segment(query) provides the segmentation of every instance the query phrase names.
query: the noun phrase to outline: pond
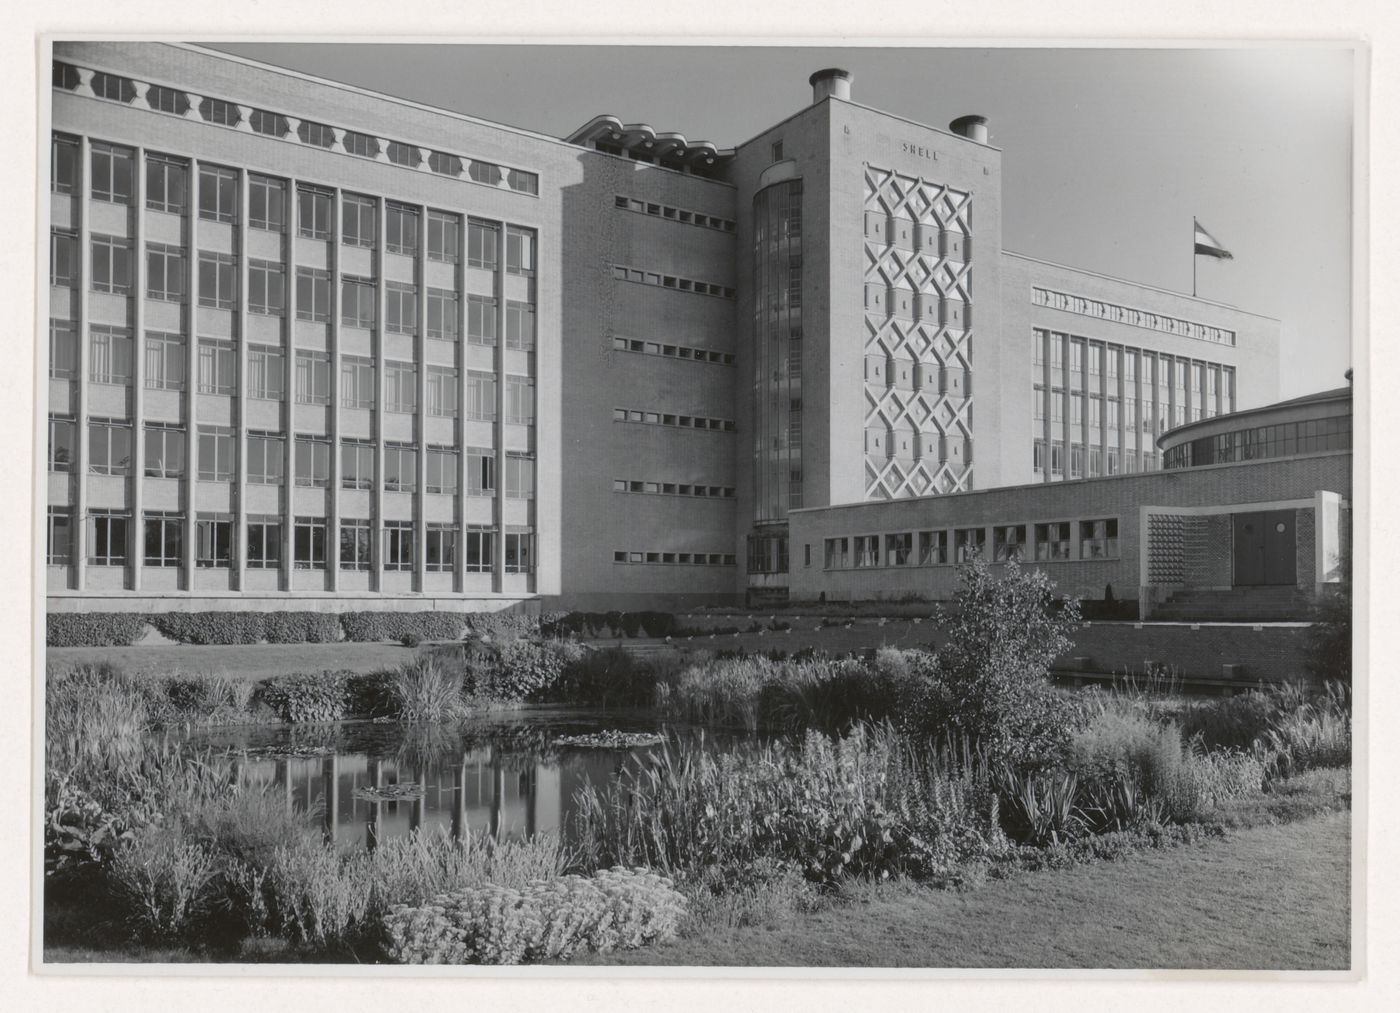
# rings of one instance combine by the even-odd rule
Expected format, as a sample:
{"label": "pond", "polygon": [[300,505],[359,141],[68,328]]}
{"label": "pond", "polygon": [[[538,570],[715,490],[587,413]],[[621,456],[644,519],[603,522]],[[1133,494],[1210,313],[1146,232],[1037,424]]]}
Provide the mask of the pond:
{"label": "pond", "polygon": [[[695,730],[663,725],[654,711],[591,711],[542,709],[445,725],[413,725],[354,722],[313,726],[240,726],[195,733],[189,745],[229,752],[241,780],[285,795],[288,806],[319,811],[326,838],[344,849],[374,847],[377,842],[412,831],[487,834],[517,840],[553,830],[568,840],[575,792],[589,783],[602,785],[634,757],[642,757],[659,747],[601,748],[563,744],[560,738],[608,730],[663,734],[672,739],[701,739]],[[708,733],[702,737],[708,749],[734,740]]]}

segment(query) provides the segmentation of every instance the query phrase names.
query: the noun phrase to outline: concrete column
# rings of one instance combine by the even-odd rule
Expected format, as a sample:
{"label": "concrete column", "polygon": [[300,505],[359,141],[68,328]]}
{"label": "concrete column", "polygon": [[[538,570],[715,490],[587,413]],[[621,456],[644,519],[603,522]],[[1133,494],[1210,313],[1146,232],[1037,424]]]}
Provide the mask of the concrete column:
{"label": "concrete column", "polygon": [[468,365],[466,253],[467,219],[458,215],[458,247],[454,275],[454,284],[456,293],[457,341],[456,360],[459,374],[458,407],[455,442],[458,453],[458,492],[456,498],[457,537],[454,588],[460,593],[465,593],[466,567],[467,466],[465,428],[469,369]]}
{"label": "concrete column", "polygon": [[[376,391],[372,437],[375,442],[375,459],[371,525],[372,539],[371,556],[372,590],[384,591],[384,545],[385,427],[386,357],[383,337],[386,299],[386,284],[384,274],[383,238],[386,224],[384,201],[380,197],[377,201],[377,226],[379,233],[374,253],[375,290],[376,294],[374,327],[371,337],[373,350]],[[336,207],[337,221],[341,213],[341,194],[337,190]],[[339,272],[335,285],[339,287]]]}
{"label": "concrete column", "polygon": [[199,479],[198,380],[199,244],[199,160],[192,157],[189,167],[188,197],[185,217],[187,225],[188,305],[186,335],[186,359],[184,401],[187,438],[187,466],[183,502],[187,522],[183,566],[186,587],[193,587],[194,547],[190,524],[197,511],[197,492]]}
{"label": "concrete column", "polygon": [[[326,525],[326,570],[324,587],[331,591],[338,591],[340,566],[339,553],[342,466],[341,443],[342,380],[343,358],[340,339],[340,305],[339,282],[341,255],[339,242],[332,245],[327,263],[330,276],[328,302],[330,319],[328,329],[329,391],[330,395],[328,435],[330,440],[329,463],[328,515]],[[338,229],[341,210],[338,190],[334,208]]]}
{"label": "concrete column", "polygon": [[78,339],[77,386],[74,416],[74,451],[70,474],[73,487],[72,557],[75,589],[81,591],[85,587],[88,547],[87,472],[89,465],[88,401],[91,382],[90,324],[91,246],[89,203],[91,199],[91,147],[89,138],[84,134],[80,139],[79,162],[75,192],[77,213],[79,270],[75,327]]}
{"label": "concrete column", "polygon": [[[239,169],[238,174],[239,189],[238,210],[235,225],[235,251],[238,258],[238,286],[234,340],[237,374],[235,384],[233,425],[235,446],[235,461],[233,493],[230,512],[235,520],[234,526],[240,533],[245,529],[246,519],[248,427],[247,422],[249,359],[248,327],[249,281],[248,230],[250,181],[247,169]],[[241,535],[233,540],[232,587],[243,589],[243,554],[237,550],[242,541]],[[197,517],[191,517],[191,532],[197,532]],[[246,112],[242,122],[246,122]]]}
{"label": "concrete column", "polygon": [[1040,425],[1040,434],[1045,446],[1043,465],[1042,480],[1047,483],[1052,480],[1053,406],[1053,389],[1051,369],[1052,360],[1050,343],[1054,340],[1054,335],[1047,331],[1042,338],[1038,336],[1043,361],[1041,369],[1041,381],[1045,392],[1044,415]]}
{"label": "concrete column", "polygon": [[[295,466],[297,401],[296,382],[296,350],[294,329],[289,319],[287,323],[284,362],[285,433],[284,448],[284,476],[281,507],[281,566],[279,570],[279,587],[289,592],[293,588],[294,574],[293,550],[294,544],[296,470]],[[295,254],[291,252],[287,268],[295,286]],[[331,225],[333,243],[338,239],[339,215]],[[289,252],[294,250],[295,239],[289,242]],[[336,287],[332,276],[331,291]]]}
{"label": "concrete column", "polygon": [[[144,527],[143,504],[144,480],[144,333],[146,288],[145,235],[146,174],[144,148],[133,148],[132,267],[131,287],[132,353],[131,396],[129,400],[132,430],[131,474],[128,480],[136,550],[130,554],[130,588],[137,591],[141,590],[144,561]],[[187,552],[190,541],[187,518],[185,544]]]}
{"label": "concrete column", "polygon": [[506,222],[496,222],[498,230],[498,247],[493,289],[495,296],[496,326],[495,366],[496,386],[495,457],[495,475],[496,487],[493,499],[496,536],[494,548],[492,591],[502,593],[504,582],[506,507],[505,485],[506,445],[505,413],[506,407],[506,354],[505,301]]}
{"label": "concrete column", "polygon": [[426,549],[427,421],[428,417],[427,400],[427,280],[426,261],[427,251],[426,206],[417,207],[419,226],[417,247],[415,253],[415,316],[414,351],[418,391],[416,420],[417,434],[416,490],[414,496],[414,590],[422,592],[426,589]]}
{"label": "concrete column", "polygon": [[[284,478],[280,493],[286,505],[291,505],[295,480],[294,473],[294,410],[296,398],[295,389],[295,343],[297,246],[299,233],[299,199],[296,179],[288,179],[287,222],[285,228],[285,266],[289,292],[287,312],[284,316],[281,347],[283,351],[283,408],[285,423],[284,438]],[[283,548],[284,566],[290,566],[290,530],[284,509],[284,529],[281,540]],[[241,530],[240,539],[246,538],[246,518]],[[334,307],[334,283],[332,282],[330,307]]]}

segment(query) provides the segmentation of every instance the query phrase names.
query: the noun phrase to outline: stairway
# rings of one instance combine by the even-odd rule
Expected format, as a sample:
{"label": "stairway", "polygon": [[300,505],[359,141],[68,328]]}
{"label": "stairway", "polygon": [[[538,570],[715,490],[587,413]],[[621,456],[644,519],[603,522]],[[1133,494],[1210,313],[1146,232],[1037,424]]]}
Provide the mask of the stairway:
{"label": "stairway", "polygon": [[1174,592],[1167,600],[1153,609],[1150,616],[1151,621],[1239,622],[1305,621],[1310,618],[1312,604],[1310,596],[1293,586],[1263,586],[1259,587],[1240,587],[1227,590],[1199,590],[1185,589]]}

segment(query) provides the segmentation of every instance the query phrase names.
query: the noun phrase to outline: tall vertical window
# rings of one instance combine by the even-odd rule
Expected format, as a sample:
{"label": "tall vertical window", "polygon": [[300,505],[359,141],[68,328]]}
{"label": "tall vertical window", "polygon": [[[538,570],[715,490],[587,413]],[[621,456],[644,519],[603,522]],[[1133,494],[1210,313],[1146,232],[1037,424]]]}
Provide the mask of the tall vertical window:
{"label": "tall vertical window", "polygon": [[506,457],[505,478],[505,494],[507,498],[529,499],[534,497],[535,479],[535,462],[532,455],[523,453],[509,452]]}
{"label": "tall vertical window", "polygon": [[146,246],[147,255],[146,294],[149,298],[167,301],[179,301],[184,297],[186,264],[184,248],[149,242]]}
{"label": "tall vertical window", "polygon": [[425,492],[455,496],[458,490],[458,454],[449,448],[429,448],[427,452],[427,473]]}
{"label": "tall vertical window", "polygon": [[534,424],[534,384],[532,378],[517,376],[507,376],[506,380],[505,421],[509,423],[529,425]]}
{"label": "tall vertical window", "polygon": [[236,391],[237,375],[237,362],[234,344],[230,341],[200,338],[198,348],[198,389],[200,393],[231,395]]}
{"label": "tall vertical window", "polygon": [[[298,202],[298,228],[301,236],[314,239],[325,240],[330,238],[333,203],[332,195],[325,191],[299,185],[297,194]],[[302,123],[303,128],[308,124]]]}
{"label": "tall vertical window", "polygon": [[460,218],[456,215],[431,210],[428,215],[428,259],[456,264],[460,257]]}
{"label": "tall vertical window", "polygon": [[496,324],[496,300],[492,297],[477,295],[468,295],[468,306],[467,332],[469,343],[494,347],[497,341]]}
{"label": "tall vertical window", "polygon": [[1070,524],[1066,522],[1035,524],[1035,546],[1037,561],[1064,560],[1070,559]]}
{"label": "tall vertical window", "polygon": [[296,313],[298,318],[319,322],[328,322],[330,318],[330,278],[328,272],[302,267],[297,269],[296,284]]}
{"label": "tall vertical window", "polygon": [[90,419],[88,428],[89,454],[88,470],[93,474],[114,476],[130,474],[132,432],[130,424],[120,420]]}
{"label": "tall vertical window", "polygon": [[327,524],[325,518],[309,517],[296,517],[293,534],[293,544],[294,566],[298,569],[327,569]]}
{"label": "tall vertical window", "polygon": [[94,235],[91,241],[91,251],[92,291],[122,295],[129,295],[132,273],[132,248],[129,240],[112,236]]}
{"label": "tall vertical window", "polygon": [[918,536],[919,565],[944,565],[948,563],[948,532],[943,530],[919,531]]}
{"label": "tall vertical window", "polygon": [[365,247],[373,247],[375,242],[376,202],[370,198],[345,193],[342,197],[342,227],[341,242],[346,245]]}
{"label": "tall vertical window", "polygon": [[90,329],[90,380],[95,383],[126,384],[132,381],[132,338],[125,328],[93,324]]}
{"label": "tall vertical window", "polygon": [[88,516],[88,564],[100,566],[124,566],[127,561],[128,529],[131,518],[124,513],[94,509]]}
{"label": "tall vertical window", "polygon": [[456,417],[458,406],[458,373],[455,368],[429,365],[427,373],[427,410],[430,415],[442,417]]}
{"label": "tall vertical window", "polygon": [[258,260],[249,260],[249,281],[248,308],[250,312],[271,315],[281,315],[285,308],[285,276],[281,263]]}
{"label": "tall vertical window", "polygon": [[46,565],[69,565],[72,561],[72,511],[64,507],[49,507],[47,517]]}
{"label": "tall vertical window", "polygon": [[147,422],[144,427],[144,469],[146,477],[179,478],[183,476],[185,469],[186,433],[181,427]]}
{"label": "tall vertical window", "polygon": [[385,329],[392,333],[415,334],[417,329],[417,290],[415,285],[395,282],[387,282],[385,301]]}
{"label": "tall vertical window", "polygon": [[494,374],[474,371],[469,373],[467,383],[467,402],[465,414],[467,418],[482,421],[496,421],[496,382]]}
{"label": "tall vertical window", "polygon": [[247,393],[250,398],[266,400],[282,400],[285,389],[285,363],[281,348],[253,345],[248,348],[248,359],[249,367]]}
{"label": "tall vertical window", "polygon": [[469,219],[468,224],[468,265],[495,271],[498,261],[499,237],[499,227],[492,223]]}
{"label": "tall vertical window", "polygon": [[277,232],[283,231],[286,221],[286,185],[280,180],[250,173],[248,182],[249,192],[248,225],[252,228]]}
{"label": "tall vertical window", "polygon": [[533,305],[524,302],[508,301],[506,307],[506,347],[525,350],[533,350],[535,343],[535,311]]}
{"label": "tall vertical window", "polygon": [[1032,337],[1033,365],[1038,367],[1044,365],[1045,359],[1045,341],[1046,337],[1045,332],[1033,329]]}
{"label": "tall vertical window", "polygon": [[238,192],[238,179],[236,170],[212,166],[201,166],[199,176],[199,210],[201,219],[231,224],[237,220]]}
{"label": "tall vertical window", "polygon": [[340,480],[342,488],[355,489],[372,489],[374,484],[374,445],[368,442],[345,440],[341,446],[341,467]]}
{"label": "tall vertical window", "polygon": [[325,353],[300,350],[296,354],[295,369],[296,391],[297,403],[318,404],[330,404],[330,359]]}
{"label": "tall vertical window", "polygon": [[465,564],[464,569],[468,572],[491,572],[494,568],[494,560],[495,530],[487,527],[471,525],[465,533]]}
{"label": "tall vertical window", "polygon": [[48,424],[47,471],[65,473],[72,471],[76,447],[76,425],[73,419],[60,416],[49,416]]}
{"label": "tall vertical window", "polygon": [[386,248],[389,252],[404,255],[413,256],[417,254],[418,242],[418,213],[415,209],[389,203],[386,209]]}
{"label": "tall vertical window", "polygon": [[145,357],[144,380],[146,387],[152,389],[183,390],[185,383],[186,345],[182,335],[172,333],[148,331],[145,336]]}
{"label": "tall vertical window", "polygon": [[505,533],[504,572],[527,574],[533,572],[533,534],[529,529],[507,528]]}
{"label": "tall vertical window", "polygon": [[456,532],[451,526],[442,524],[428,525],[426,532],[425,557],[425,569],[429,572],[453,572],[455,568],[456,546]]}
{"label": "tall vertical window", "polygon": [[69,380],[77,378],[79,354],[78,335],[76,326],[72,321],[60,320],[50,320],[48,371],[50,378]]}
{"label": "tall vertical window", "polygon": [[485,448],[467,448],[467,494],[475,496],[492,496],[495,491],[495,451]]}
{"label": "tall vertical window", "polygon": [[508,273],[533,277],[535,270],[535,231],[510,226],[506,231],[506,268]]}
{"label": "tall vertical window", "polygon": [[79,283],[80,262],[77,234],[65,230],[55,229],[51,232],[50,243],[50,281],[53,286],[72,287]]}
{"label": "tall vertical window", "polygon": [[247,480],[249,484],[279,485],[283,483],[285,472],[285,444],[283,438],[276,434],[263,433],[250,431],[247,440]]}
{"label": "tall vertical window", "polygon": [[384,542],[383,569],[387,571],[409,571],[413,570],[414,552],[414,533],[412,521],[384,521]]}
{"label": "tall vertical window", "polygon": [[370,329],[375,327],[375,286],[372,280],[347,276],[343,276],[341,290],[341,320],[344,325]]}
{"label": "tall vertical window", "polygon": [[144,564],[151,567],[179,567],[183,560],[183,538],[184,518],[180,514],[161,512],[147,512],[144,516]]}
{"label": "tall vertical window", "polygon": [[411,413],[417,411],[417,369],[412,363],[390,361],[385,363],[384,390],[384,410],[388,412]]}
{"label": "tall vertical window", "polygon": [[384,487],[386,491],[415,492],[417,485],[417,448],[406,444],[386,444],[384,451]]}
{"label": "tall vertical window", "polygon": [[368,519],[349,519],[343,518],[340,523],[340,568],[344,570],[369,570],[371,566],[371,527]]}
{"label": "tall vertical window", "polygon": [[201,250],[199,257],[199,305],[220,309],[233,310],[237,305],[237,265],[233,256]]}
{"label": "tall vertical window", "polygon": [[227,482],[233,480],[235,471],[234,457],[235,451],[235,442],[234,433],[231,428],[222,426],[200,426],[198,432],[198,476],[200,480],[207,481]]}
{"label": "tall vertical window", "polygon": [[1079,521],[1080,537],[1080,559],[1111,558],[1118,556],[1118,526],[1117,519]]}
{"label": "tall vertical window", "polygon": [[985,557],[986,531],[982,528],[958,529],[954,532],[957,562],[962,563],[967,562],[976,557]]}
{"label": "tall vertical window", "polygon": [[375,402],[375,379],[373,359],[347,355],[342,357],[341,386],[341,405],[345,408],[372,409]]}
{"label": "tall vertical window", "polygon": [[295,475],[296,485],[304,487],[325,488],[329,486],[330,464],[330,446],[329,440],[298,436],[295,440]]}
{"label": "tall vertical window", "polygon": [[160,155],[148,155],[146,162],[146,200],[148,209],[174,214],[184,214],[188,198],[188,167],[184,162]]}
{"label": "tall vertical window", "polygon": [[196,548],[196,566],[203,568],[228,568],[232,566],[233,552],[233,521],[231,515],[216,513],[202,513],[197,515],[195,528]]}
{"label": "tall vertical window", "polygon": [[90,145],[90,163],[91,167],[90,192],[93,200],[119,204],[131,204],[133,191],[134,155],[130,149],[95,142]]}
{"label": "tall vertical window", "polygon": [[78,189],[80,150],[80,144],[77,139],[54,133],[51,144],[51,192],[63,194],[75,194]]}
{"label": "tall vertical window", "polygon": [[245,560],[246,566],[251,569],[276,569],[280,567],[281,555],[281,524],[277,517],[249,517],[247,524]]}
{"label": "tall vertical window", "polygon": [[427,294],[427,317],[426,332],[429,339],[455,341],[459,338],[458,325],[458,301],[456,293],[450,290],[434,288],[429,288]]}
{"label": "tall vertical window", "polygon": [[1027,530],[1025,525],[1001,525],[994,528],[994,558],[997,563],[1023,559]]}

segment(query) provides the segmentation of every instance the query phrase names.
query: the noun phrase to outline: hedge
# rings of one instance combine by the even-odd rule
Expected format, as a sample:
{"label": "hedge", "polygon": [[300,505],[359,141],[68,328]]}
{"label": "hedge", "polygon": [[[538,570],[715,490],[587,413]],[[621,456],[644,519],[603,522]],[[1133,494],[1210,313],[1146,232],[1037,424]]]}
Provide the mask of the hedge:
{"label": "hedge", "polygon": [[464,613],[438,611],[426,612],[379,612],[361,611],[341,613],[340,620],[347,640],[357,642],[398,641],[407,635],[415,635],[424,640],[455,640],[461,638],[465,619]]}
{"label": "hedge", "polygon": [[133,644],[144,635],[148,617],[142,614],[126,613],[62,613],[47,615],[46,620],[46,644],[55,647],[82,646],[127,646]]}

